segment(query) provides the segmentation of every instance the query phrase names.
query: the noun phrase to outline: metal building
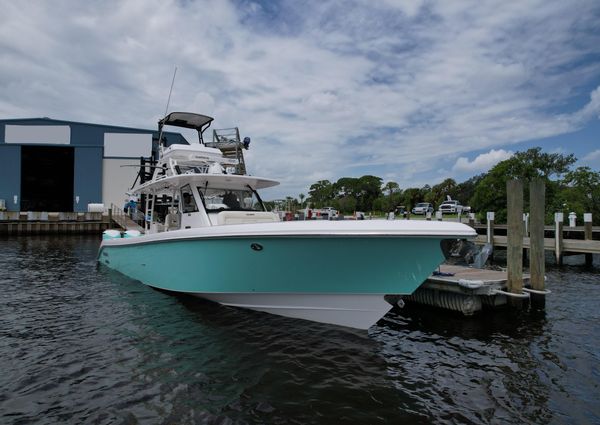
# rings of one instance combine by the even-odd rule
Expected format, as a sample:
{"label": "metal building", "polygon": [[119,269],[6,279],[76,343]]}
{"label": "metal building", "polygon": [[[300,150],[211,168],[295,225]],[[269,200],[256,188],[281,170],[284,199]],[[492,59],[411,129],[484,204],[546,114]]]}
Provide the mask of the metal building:
{"label": "metal building", "polygon": [[[158,132],[152,130],[65,121],[46,118],[0,120],[0,209],[4,208],[9,211],[86,212],[88,204],[101,203],[108,209],[112,204],[121,208],[126,198],[126,191],[131,187],[138,172],[140,157],[148,158],[155,155],[158,143]],[[189,144],[180,133],[163,133],[166,145],[177,143]]]}

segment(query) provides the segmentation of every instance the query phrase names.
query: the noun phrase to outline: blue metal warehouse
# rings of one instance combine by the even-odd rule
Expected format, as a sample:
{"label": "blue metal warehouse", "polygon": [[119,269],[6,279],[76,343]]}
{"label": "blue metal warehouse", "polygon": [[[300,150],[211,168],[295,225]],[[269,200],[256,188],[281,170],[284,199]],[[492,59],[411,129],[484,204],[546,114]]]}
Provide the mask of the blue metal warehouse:
{"label": "blue metal warehouse", "polygon": [[[158,143],[158,132],[152,130],[65,121],[46,118],[0,120],[0,209],[5,208],[9,211],[85,212],[89,203],[103,203],[107,209],[112,204],[121,207],[125,199],[125,193],[131,186],[138,172],[140,157],[147,158],[155,154]],[[165,145],[176,143],[189,144],[180,133],[165,133]]]}

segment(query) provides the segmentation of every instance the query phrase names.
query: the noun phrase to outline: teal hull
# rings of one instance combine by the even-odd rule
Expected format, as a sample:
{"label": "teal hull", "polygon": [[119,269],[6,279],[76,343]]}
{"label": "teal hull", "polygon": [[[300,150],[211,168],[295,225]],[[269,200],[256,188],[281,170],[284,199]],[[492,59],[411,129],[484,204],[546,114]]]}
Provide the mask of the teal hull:
{"label": "teal hull", "polygon": [[201,238],[143,242],[145,237],[140,237],[135,244],[102,245],[99,255],[99,262],[147,285],[166,290],[189,293],[268,293],[359,294],[411,294],[444,259],[440,246],[440,237],[316,237],[280,236],[274,237]]}

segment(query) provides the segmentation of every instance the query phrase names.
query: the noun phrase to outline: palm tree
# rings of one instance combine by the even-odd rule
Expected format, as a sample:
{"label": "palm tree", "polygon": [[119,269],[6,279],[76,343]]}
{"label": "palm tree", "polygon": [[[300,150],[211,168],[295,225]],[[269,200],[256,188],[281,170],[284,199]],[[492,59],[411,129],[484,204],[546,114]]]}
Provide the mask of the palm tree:
{"label": "palm tree", "polygon": [[303,206],[303,199],[305,198],[305,194],[301,193],[299,195],[300,202],[300,206],[301,210]]}
{"label": "palm tree", "polygon": [[399,189],[399,184],[393,181],[389,181],[384,185],[383,190],[389,192],[388,199],[388,210],[390,210],[394,209],[394,208],[392,197],[393,193]]}
{"label": "palm tree", "polygon": [[399,184],[393,181],[389,181],[384,185],[383,190],[385,190],[389,191],[389,197],[391,198],[392,195],[395,190],[399,189]]}

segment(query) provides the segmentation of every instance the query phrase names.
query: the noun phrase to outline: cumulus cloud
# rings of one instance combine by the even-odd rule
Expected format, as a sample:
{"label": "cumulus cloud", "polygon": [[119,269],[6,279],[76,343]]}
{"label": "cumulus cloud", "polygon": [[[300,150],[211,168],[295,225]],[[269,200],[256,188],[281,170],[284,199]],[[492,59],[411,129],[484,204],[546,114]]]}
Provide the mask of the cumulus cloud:
{"label": "cumulus cloud", "polygon": [[589,166],[593,168],[600,169],[600,149],[599,149],[592,151],[587,154],[583,157],[581,158],[581,162],[585,165]]}
{"label": "cumulus cloud", "polygon": [[471,161],[465,157],[459,157],[453,167],[453,171],[475,173],[487,171],[499,162],[507,159],[514,155],[514,152],[501,149],[497,150],[493,149],[488,152],[479,155]]}
{"label": "cumulus cloud", "polygon": [[600,87],[588,93],[600,73],[600,35],[596,21],[600,7],[595,1],[553,2],[534,0],[507,3],[492,1],[464,3],[392,0],[378,3],[356,1],[292,2],[141,0],[91,2],[63,1],[49,2],[5,2],[0,20],[0,118],[37,116],[147,128],[153,128],[164,110],[174,66],[179,66],[170,110],[188,110],[215,116],[215,128],[237,126],[254,140],[247,159],[249,172],[283,180],[277,196],[305,192],[316,176],[338,177],[366,173],[394,176],[405,187],[445,167],[448,156],[461,158],[453,170],[476,169],[480,163],[466,159],[472,151],[502,152],[497,147],[573,132],[599,117]]}

